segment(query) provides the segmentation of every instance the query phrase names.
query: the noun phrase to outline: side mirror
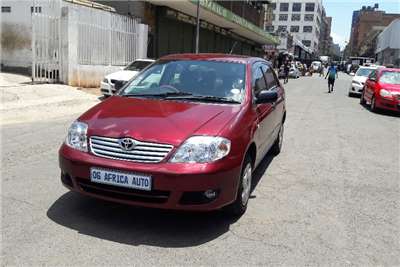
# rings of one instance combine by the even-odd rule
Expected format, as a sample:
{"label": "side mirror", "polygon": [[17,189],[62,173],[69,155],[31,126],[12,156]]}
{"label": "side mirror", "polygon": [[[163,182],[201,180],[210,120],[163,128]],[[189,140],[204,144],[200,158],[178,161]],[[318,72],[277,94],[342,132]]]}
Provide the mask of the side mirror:
{"label": "side mirror", "polygon": [[278,93],[275,91],[261,90],[256,97],[256,104],[271,103],[277,101],[278,97]]}
{"label": "side mirror", "polygon": [[352,76],[355,76],[355,73],[352,72],[348,75]]}

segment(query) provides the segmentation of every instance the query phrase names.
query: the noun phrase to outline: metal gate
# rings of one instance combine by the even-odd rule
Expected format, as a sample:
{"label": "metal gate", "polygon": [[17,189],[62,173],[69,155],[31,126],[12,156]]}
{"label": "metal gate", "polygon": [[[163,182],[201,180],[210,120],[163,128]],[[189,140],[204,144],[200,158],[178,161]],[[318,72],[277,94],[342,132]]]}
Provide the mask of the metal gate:
{"label": "metal gate", "polygon": [[33,0],[31,8],[32,30],[32,81],[37,82],[43,82],[54,83],[62,80],[61,61],[61,41],[60,36],[61,26],[60,22],[61,16],[61,0]]}

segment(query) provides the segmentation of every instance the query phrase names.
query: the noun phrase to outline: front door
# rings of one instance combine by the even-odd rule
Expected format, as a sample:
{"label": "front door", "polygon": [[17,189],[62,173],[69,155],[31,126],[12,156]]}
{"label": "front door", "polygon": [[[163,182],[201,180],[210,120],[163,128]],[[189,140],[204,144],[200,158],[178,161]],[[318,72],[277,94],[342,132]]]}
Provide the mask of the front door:
{"label": "front door", "polygon": [[266,69],[264,64],[257,62],[252,66],[252,92],[254,104],[253,105],[257,118],[257,128],[255,132],[254,138],[256,143],[257,149],[257,161],[262,159],[266,153],[269,145],[268,141],[270,140],[273,133],[274,118],[271,115],[273,111],[273,106],[271,103],[255,104],[255,100],[259,92],[267,89],[267,85],[264,73]]}

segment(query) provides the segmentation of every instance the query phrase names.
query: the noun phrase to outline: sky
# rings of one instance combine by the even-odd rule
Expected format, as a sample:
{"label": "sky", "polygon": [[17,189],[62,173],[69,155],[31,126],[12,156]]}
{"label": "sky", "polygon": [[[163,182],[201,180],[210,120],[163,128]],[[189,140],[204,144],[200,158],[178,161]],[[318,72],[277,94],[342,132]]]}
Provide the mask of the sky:
{"label": "sky", "polygon": [[341,47],[343,49],[348,41],[350,36],[352,14],[354,10],[359,10],[363,6],[372,6],[376,3],[380,4],[379,5],[379,10],[385,11],[387,13],[400,13],[400,0],[322,0],[327,14],[327,16],[332,16],[332,24],[331,35],[333,39],[334,43],[338,43]]}

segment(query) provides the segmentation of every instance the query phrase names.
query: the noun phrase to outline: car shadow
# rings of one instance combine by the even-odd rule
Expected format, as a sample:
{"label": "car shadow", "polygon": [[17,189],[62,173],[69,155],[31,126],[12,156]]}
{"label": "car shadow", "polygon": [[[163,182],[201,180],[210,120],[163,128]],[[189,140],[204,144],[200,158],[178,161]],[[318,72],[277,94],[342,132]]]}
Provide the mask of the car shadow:
{"label": "car shadow", "polygon": [[[252,194],[258,184],[274,158],[274,156],[269,153],[268,153],[259,164],[253,173],[252,182],[252,187],[251,192]],[[251,198],[255,198],[254,194],[249,197]]]}
{"label": "car shadow", "polygon": [[[236,222],[239,218],[233,217],[226,213],[221,211],[207,212],[184,212],[165,210],[135,207],[96,199],[78,194],[74,192],[67,192],[54,202],[48,210],[47,215],[49,219],[58,224],[77,231],[82,234],[120,243],[137,246],[138,245],[145,245],[163,247],[188,247],[200,245],[215,239],[220,236],[229,231],[230,225]],[[252,191],[254,190],[273,159],[272,156],[267,155],[263,160],[255,171],[252,186]]]}
{"label": "car shadow", "polygon": [[389,110],[379,109],[375,112],[371,111],[370,106],[369,104],[360,104],[363,108],[372,113],[377,115],[389,117],[396,117],[400,118],[400,112],[397,112]]}
{"label": "car shadow", "polygon": [[[208,212],[183,212],[144,208],[134,207],[100,200],[78,194],[74,192],[67,192],[54,202],[48,210],[47,213],[48,218],[58,224],[77,231],[81,234],[87,235],[111,241],[135,246],[140,245],[146,245],[162,247],[187,247],[196,246],[210,241],[220,236],[229,231],[230,225],[236,222],[239,218],[232,217],[222,211]],[[273,156],[267,155],[261,162],[253,174],[252,187],[253,192],[273,159]]]}

